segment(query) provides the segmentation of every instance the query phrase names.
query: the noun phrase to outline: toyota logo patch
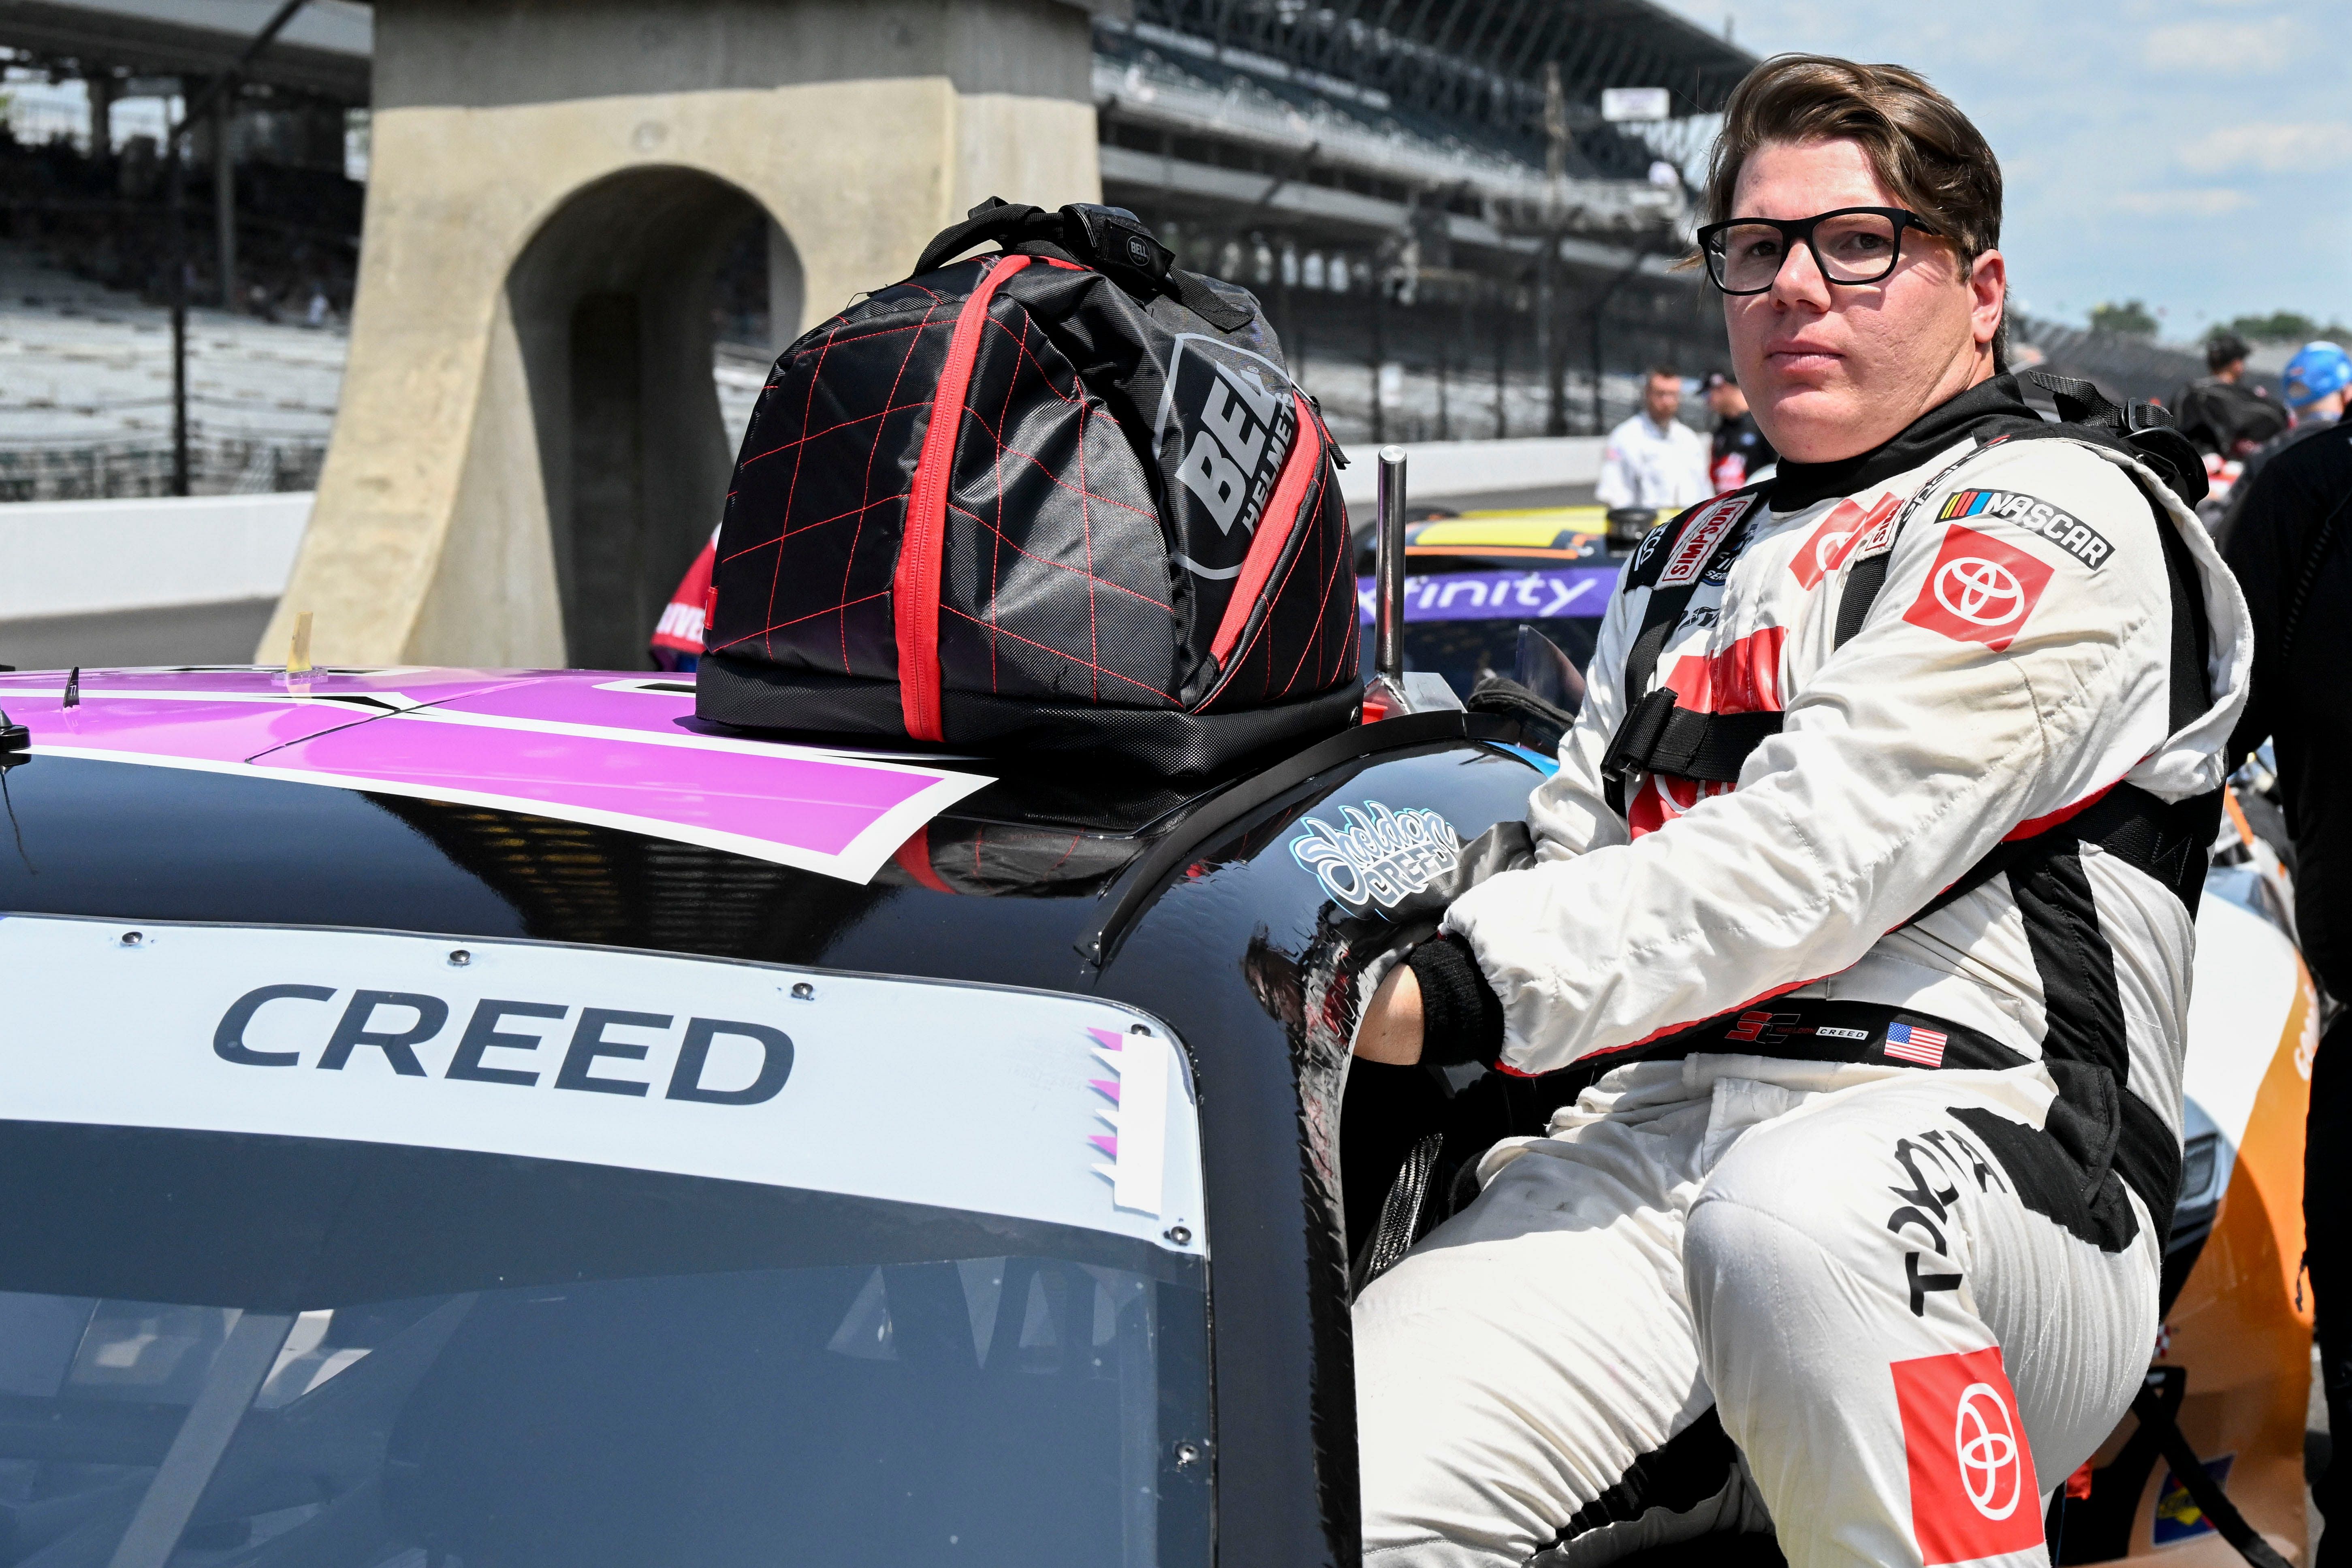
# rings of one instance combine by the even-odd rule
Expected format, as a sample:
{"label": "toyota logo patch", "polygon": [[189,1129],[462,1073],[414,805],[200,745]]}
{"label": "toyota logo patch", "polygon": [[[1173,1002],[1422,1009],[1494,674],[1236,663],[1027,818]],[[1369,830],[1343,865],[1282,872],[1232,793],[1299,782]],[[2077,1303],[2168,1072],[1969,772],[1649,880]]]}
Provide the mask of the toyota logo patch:
{"label": "toyota logo patch", "polygon": [[2000,539],[1959,524],[1949,525],[1939,552],[1916,598],[1904,615],[1905,621],[1957,640],[1979,642],[1996,651],[2006,648],[2024,625],[2054,573],[2052,564]]}
{"label": "toyota logo patch", "polygon": [[1940,564],[1931,581],[1935,599],[1945,610],[1975,626],[2003,626],[2021,615],[2024,593],[2016,577],[2000,563],[1975,557],[1965,557]]}
{"label": "toyota logo patch", "polygon": [[1895,1362],[1889,1367],[1905,1441],[1914,1534],[1924,1565],[1963,1563],[2039,1548],[2043,1540],[2040,1492],[2031,1448],[1998,1346],[1980,1350]]}
{"label": "toyota logo patch", "polygon": [[2016,1510],[2021,1494],[2022,1470],[2014,1424],[2001,1390],[1985,1382],[1971,1383],[1960,1394],[1956,1412],[1954,1443],[1960,1482],[1971,1505],[1987,1520],[2005,1520]]}

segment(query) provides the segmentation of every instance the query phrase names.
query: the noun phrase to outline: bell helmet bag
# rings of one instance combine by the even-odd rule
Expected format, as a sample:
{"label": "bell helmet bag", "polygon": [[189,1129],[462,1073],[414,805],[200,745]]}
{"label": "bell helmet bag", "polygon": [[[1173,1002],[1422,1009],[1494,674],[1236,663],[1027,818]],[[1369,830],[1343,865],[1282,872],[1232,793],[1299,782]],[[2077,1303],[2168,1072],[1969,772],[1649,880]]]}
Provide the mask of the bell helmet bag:
{"label": "bell helmet bag", "polygon": [[[1174,268],[1172,255],[1124,209],[1075,205],[1053,213],[992,201],[931,242],[908,279],[871,293],[783,352],[751,416],[717,542],[697,715],[730,726],[815,736],[875,736],[987,753],[1080,751],[1172,774],[1198,773],[1346,725],[1360,703],[1356,587],[1332,443],[1312,402],[1296,387],[1255,300],[1244,290]],[[1001,253],[948,259],[989,240]]]}

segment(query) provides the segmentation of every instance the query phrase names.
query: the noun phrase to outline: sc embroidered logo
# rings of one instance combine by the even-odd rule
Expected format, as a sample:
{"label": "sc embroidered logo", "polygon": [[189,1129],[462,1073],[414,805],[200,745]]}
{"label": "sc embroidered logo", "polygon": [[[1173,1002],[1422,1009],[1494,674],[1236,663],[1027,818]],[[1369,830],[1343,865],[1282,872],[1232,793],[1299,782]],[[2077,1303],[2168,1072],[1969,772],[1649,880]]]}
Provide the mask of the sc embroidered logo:
{"label": "sc embroidered logo", "polygon": [[2052,566],[2023,551],[1972,529],[1952,525],[1914,604],[1905,612],[1904,620],[1957,640],[1980,642],[1997,652],[2007,647],[2020,631],[2054,573]]}
{"label": "sc embroidered logo", "polygon": [[1852,498],[1841,501],[1801,544],[1789,567],[1802,587],[1810,591],[1842,565],[1899,508],[1901,498],[1891,491],[1881,496],[1867,511]]}
{"label": "sc embroidered logo", "polygon": [[1891,1368],[1906,1441],[1914,1532],[1925,1565],[1963,1562],[2034,1548],[2043,1542],[2038,1485],[2032,1458],[1998,1346],[1982,1350],[1896,1362]]}

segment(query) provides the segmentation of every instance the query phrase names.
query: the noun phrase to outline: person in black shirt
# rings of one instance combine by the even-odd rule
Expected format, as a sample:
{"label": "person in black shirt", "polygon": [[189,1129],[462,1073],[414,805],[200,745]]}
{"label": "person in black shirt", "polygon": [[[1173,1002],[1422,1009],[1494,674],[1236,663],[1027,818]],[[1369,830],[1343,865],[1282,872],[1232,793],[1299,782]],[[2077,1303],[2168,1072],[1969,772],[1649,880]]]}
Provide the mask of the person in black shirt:
{"label": "person in black shirt", "polygon": [[[2242,757],[2266,738],[2273,739],[2285,817],[2295,850],[2296,916],[2305,956],[2323,987],[2336,998],[2352,998],[2352,686],[2343,676],[2352,665],[2352,424],[2330,421],[2300,429],[2250,477],[2233,514],[2224,552],[2247,598],[2256,638],[2252,698],[2231,744],[2231,756]],[[2320,1042],[2312,1073],[2305,1180],[2305,1258],[2315,1299],[2321,1375],[2336,1449],[2313,1490],[2317,1507],[2339,1529],[2324,1533],[2316,1568],[2346,1568],[2352,1557],[2352,1212],[2341,1199],[2352,1187],[2352,1016],[2331,1026]]]}
{"label": "person in black shirt", "polygon": [[1777,454],[1759,428],[1736,380],[1727,372],[1715,371],[1705,379],[1706,402],[1718,421],[1712,441],[1709,474],[1714,492],[1721,495],[1755,480],[1764,469],[1777,461]]}
{"label": "person in black shirt", "polygon": [[2242,379],[2250,347],[2244,341],[2224,331],[2209,340],[2205,349],[2210,374],[2178,390],[2171,403],[2176,426],[2203,453],[2226,460],[2243,459],[2263,444],[2287,429],[2290,418],[2284,409],[2260,387],[2247,385]]}

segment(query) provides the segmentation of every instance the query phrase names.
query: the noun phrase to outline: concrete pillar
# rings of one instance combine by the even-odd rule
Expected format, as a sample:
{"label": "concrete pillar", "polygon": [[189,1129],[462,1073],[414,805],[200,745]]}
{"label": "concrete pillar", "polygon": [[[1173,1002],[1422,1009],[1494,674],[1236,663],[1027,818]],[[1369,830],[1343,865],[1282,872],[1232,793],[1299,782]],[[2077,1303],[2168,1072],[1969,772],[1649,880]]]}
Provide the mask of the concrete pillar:
{"label": "concrete pillar", "polygon": [[276,658],[299,611],[316,612],[314,656],[323,663],[638,664],[657,607],[717,520],[740,431],[722,430],[709,372],[711,272],[745,222],[770,223],[770,294],[779,342],[860,292],[903,277],[928,237],[989,195],[1045,205],[1099,198],[1088,8],[1062,0],[377,0],[371,175],[350,358],[318,501],[289,587],[257,657]]}
{"label": "concrete pillar", "polygon": [[234,312],[243,308],[238,294],[236,207],[235,97],[233,90],[214,110],[212,147],[219,280],[222,308]]}
{"label": "concrete pillar", "polygon": [[118,95],[119,82],[109,69],[91,69],[85,77],[91,126],[89,155],[100,165],[110,164],[113,155],[110,127],[113,104]]}

